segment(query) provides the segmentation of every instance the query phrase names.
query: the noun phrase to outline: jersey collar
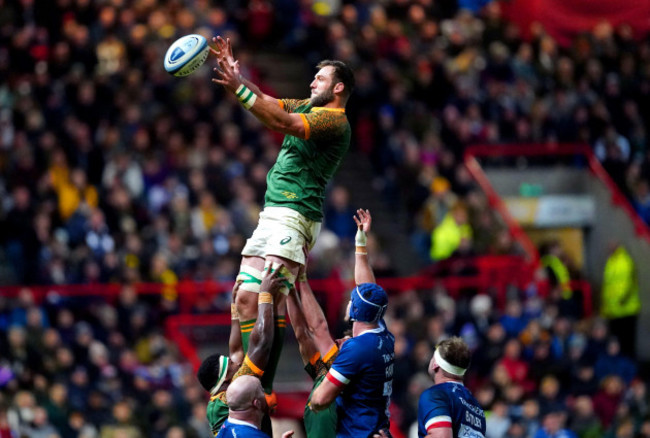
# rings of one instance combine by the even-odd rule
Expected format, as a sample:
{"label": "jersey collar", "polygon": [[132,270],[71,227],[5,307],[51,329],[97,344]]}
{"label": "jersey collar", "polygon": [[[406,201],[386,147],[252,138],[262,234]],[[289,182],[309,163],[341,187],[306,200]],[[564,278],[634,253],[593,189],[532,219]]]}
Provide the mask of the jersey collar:
{"label": "jersey collar", "polygon": [[229,416],[227,421],[232,424],[246,426],[257,429],[259,428],[255,425],[251,423],[241,420],[235,419],[230,417]]}
{"label": "jersey collar", "polygon": [[345,113],[345,108],[338,108],[320,107],[312,107],[311,110],[312,112],[323,111],[338,112]]}
{"label": "jersey collar", "polygon": [[362,332],[358,335],[356,336],[358,337],[368,333],[380,333],[384,331],[384,328],[380,326],[381,327],[379,327],[375,329],[369,329]]}

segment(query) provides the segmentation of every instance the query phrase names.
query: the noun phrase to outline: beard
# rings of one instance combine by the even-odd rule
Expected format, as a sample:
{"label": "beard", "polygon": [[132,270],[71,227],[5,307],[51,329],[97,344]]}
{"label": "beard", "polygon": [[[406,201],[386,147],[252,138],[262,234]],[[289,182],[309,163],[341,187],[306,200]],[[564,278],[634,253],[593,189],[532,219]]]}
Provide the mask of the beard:
{"label": "beard", "polygon": [[326,105],[334,100],[335,96],[333,92],[333,86],[321,93],[310,98],[310,102],[313,107],[321,107]]}

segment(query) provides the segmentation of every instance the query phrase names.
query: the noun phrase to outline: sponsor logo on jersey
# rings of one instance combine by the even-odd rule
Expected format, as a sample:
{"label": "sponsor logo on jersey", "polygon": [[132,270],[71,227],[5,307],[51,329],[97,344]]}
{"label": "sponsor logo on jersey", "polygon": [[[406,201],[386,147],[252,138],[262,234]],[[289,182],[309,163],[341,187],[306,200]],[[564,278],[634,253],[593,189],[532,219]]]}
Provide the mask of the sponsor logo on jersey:
{"label": "sponsor logo on jersey", "polygon": [[279,242],[281,243],[279,244],[284,245],[290,242],[292,238],[293,237],[287,236],[289,237],[286,237]]}
{"label": "sponsor logo on jersey", "polygon": [[298,197],[298,195],[292,192],[284,191],[280,193],[288,199],[297,199]]}

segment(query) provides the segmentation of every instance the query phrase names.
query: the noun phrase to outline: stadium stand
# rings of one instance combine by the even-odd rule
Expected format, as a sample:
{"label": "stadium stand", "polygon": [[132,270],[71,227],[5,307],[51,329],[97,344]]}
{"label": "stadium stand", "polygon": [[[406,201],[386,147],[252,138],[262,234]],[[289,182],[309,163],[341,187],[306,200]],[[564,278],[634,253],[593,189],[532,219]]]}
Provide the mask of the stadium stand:
{"label": "stadium stand", "polygon": [[[545,436],[562,423],[582,437],[650,437],[647,365],[622,355],[604,320],[589,317],[589,304],[578,315],[566,312],[545,281],[499,281],[490,267],[526,254],[462,163],[467,147],[473,144],[569,142],[587,144],[642,219],[650,223],[650,163],[646,127],[650,125],[650,40],[636,37],[628,26],[603,23],[560,44],[539,25],[523,30],[503,16],[500,2],[480,2],[478,13],[458,9],[454,2],[410,1],[345,1],[327,17],[327,3],[291,0],[236,2],[178,1],[0,0],[0,285],[35,285],[0,288],[0,437],[210,437],[205,416],[205,395],[193,377],[192,345],[174,342],[167,322],[180,314],[212,314],[228,308],[227,284],[236,276],[240,249],[256,223],[264,191],[266,172],[277,154],[279,140],[209,82],[209,67],[181,81],[163,72],[161,58],[172,39],[190,32],[227,35],[236,40],[246,73],[267,90],[280,89],[256,63],[256,52],[292,54],[286,65],[312,65],[324,56],[350,62],[357,72],[357,91],[347,110],[354,130],[353,152],[371,163],[372,182],[386,210],[403,210],[415,265],[430,264],[432,234],[442,225],[458,229],[459,241],[420,277],[385,281],[392,299],[388,321],[396,339],[393,421],[397,432],[411,433],[420,392],[431,384],[424,371],[437,341],[459,333],[475,351],[468,383],[490,415],[489,429],[494,437]],[[332,188],[325,230],[310,262],[311,278],[332,278],[343,291],[352,266],[344,245],[351,232],[342,219],[354,207],[354,189]],[[394,255],[378,235],[369,242],[378,274],[396,274]],[[210,297],[184,303],[192,284]],[[335,322],[342,299],[327,303],[328,316]],[[585,298],[590,288],[578,271],[572,273]]]}

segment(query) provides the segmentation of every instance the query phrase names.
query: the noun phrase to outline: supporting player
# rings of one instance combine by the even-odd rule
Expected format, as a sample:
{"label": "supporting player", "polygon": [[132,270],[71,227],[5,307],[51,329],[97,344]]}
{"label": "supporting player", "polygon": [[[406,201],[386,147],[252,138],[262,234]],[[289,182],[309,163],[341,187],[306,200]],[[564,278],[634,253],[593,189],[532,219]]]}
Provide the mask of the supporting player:
{"label": "supporting player", "polygon": [[[263,419],[268,412],[268,407],[263,389],[259,380],[251,376],[243,376],[231,384],[226,391],[226,395],[229,402],[229,412],[228,417],[223,426],[218,433],[217,438],[269,438],[270,435],[260,430]],[[293,431],[286,431],[281,438],[289,438],[293,435]]]}
{"label": "supporting player", "polygon": [[479,403],[463,384],[463,377],[470,364],[471,353],[466,343],[460,337],[455,337],[442,341],[438,345],[430,362],[428,372],[434,382],[433,386],[423,392],[419,400],[418,413],[418,437],[437,438],[467,437],[484,438],[486,431],[486,420],[484,412]]}
{"label": "supporting player", "polygon": [[[294,288],[288,297],[287,308],[298,343],[301,356],[305,365],[305,369],[314,381],[313,388],[304,410],[304,424],[308,438],[333,438],[336,434],[337,417],[336,412],[336,406],[333,402],[324,410],[317,412],[310,409],[311,395],[322,382],[338,353],[339,344],[347,339],[335,342],[330,333],[326,318],[312,291],[305,274],[306,266],[302,266],[298,282],[299,292]],[[358,210],[354,219],[358,227],[356,238],[355,283],[375,283],[375,278],[369,263],[366,248],[366,233],[370,231],[371,219],[369,211]]]}
{"label": "supporting player", "polygon": [[[268,362],[274,335],[274,300],[281,296],[282,280],[279,269],[271,270],[269,266],[261,282],[261,291],[258,296],[258,306],[260,315],[251,331],[249,345],[246,354],[242,361],[243,351],[238,341],[239,327],[236,312],[231,313],[231,336],[229,344],[231,357],[215,354],[210,356],[203,361],[197,373],[198,380],[211,397],[207,409],[207,416],[212,432],[216,434],[228,416],[228,404],[226,392],[231,382],[241,376],[250,375],[261,379]],[[235,297],[241,285],[238,281],[232,291]]]}
{"label": "supporting player", "polygon": [[[319,233],[323,216],[322,211],[326,185],[338,169],[349,147],[351,131],[345,112],[345,106],[354,86],[354,77],[350,68],[340,61],[323,61],[317,65],[319,69],[310,85],[311,97],[305,100],[285,99],[280,100],[262,93],[256,85],[241,76],[238,63],[233,56],[230,41],[217,36],[213,41],[217,47],[211,51],[217,56],[216,78],[211,79],[233,93],[246,109],[269,128],[285,135],[277,161],[268,174],[264,209],[260,215],[258,226],[242,251],[242,262],[238,278],[243,282],[237,298],[237,307],[242,323],[242,339],[245,350],[248,342],[247,327],[252,327],[257,317],[256,294],[259,290],[262,269],[266,262],[280,263],[286,267],[281,273],[286,279],[284,294],[288,293],[295,281],[300,265],[304,264],[303,246],[312,247]],[[284,338],[284,302],[276,302],[277,331],[270,361],[263,383],[266,392],[270,393]]]}
{"label": "supporting player", "polygon": [[[336,437],[348,437],[371,436],[381,430],[389,430],[389,415],[388,411],[392,389],[394,350],[394,338],[386,328],[382,321],[388,302],[386,292],[375,283],[365,282],[358,285],[351,293],[348,315],[353,324],[352,328],[353,336],[343,344],[326,377],[314,392],[311,399],[310,408],[317,412],[326,408],[336,400],[337,410]],[[358,273],[361,279],[373,274],[368,264],[364,235],[361,231],[357,236],[356,243],[357,249],[355,257],[361,268]],[[371,218],[368,211],[358,210],[359,218],[355,220],[362,231],[370,227]],[[355,265],[355,280],[357,276],[357,270]]]}

